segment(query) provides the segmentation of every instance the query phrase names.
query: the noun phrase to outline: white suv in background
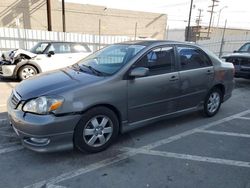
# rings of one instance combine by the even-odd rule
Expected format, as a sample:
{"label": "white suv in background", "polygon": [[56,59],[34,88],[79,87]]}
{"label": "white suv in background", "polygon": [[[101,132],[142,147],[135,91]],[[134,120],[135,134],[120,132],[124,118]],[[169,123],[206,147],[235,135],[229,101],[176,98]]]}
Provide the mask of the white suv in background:
{"label": "white suv in background", "polygon": [[13,50],[4,54],[2,54],[2,58],[0,62],[0,76],[5,77],[18,78],[21,80],[23,80],[33,76],[39,73],[48,71],[62,68],[73,64],[82,59],[91,53],[90,49],[87,45],[82,43],[66,42],[39,42],[29,51],[27,51],[20,49]]}

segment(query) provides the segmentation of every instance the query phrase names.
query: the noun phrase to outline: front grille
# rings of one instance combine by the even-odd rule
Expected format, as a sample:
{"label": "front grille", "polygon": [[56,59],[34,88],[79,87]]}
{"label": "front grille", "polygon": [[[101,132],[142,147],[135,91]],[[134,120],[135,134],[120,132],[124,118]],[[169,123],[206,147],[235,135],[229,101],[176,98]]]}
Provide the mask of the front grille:
{"label": "front grille", "polygon": [[15,90],[13,90],[11,97],[11,102],[14,108],[16,108],[19,103],[21,100],[21,98],[18,93],[17,94]]}

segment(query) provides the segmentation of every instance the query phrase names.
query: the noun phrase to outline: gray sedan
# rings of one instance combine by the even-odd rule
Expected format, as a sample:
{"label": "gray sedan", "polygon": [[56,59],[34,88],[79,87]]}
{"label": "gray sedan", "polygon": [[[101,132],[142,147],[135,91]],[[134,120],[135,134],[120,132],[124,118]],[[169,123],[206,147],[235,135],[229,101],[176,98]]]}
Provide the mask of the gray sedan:
{"label": "gray sedan", "polygon": [[168,41],[132,41],[108,46],[80,61],[74,65],[63,69],[39,75],[21,82],[13,91],[8,101],[8,112],[10,121],[15,132],[21,139],[24,146],[35,151],[44,152],[66,149],[74,146],[82,151],[97,152],[104,150],[113,143],[119,134],[163,119],[177,116],[199,110],[209,117],[214,116],[219,110],[221,104],[231,96],[234,85],[234,68],[232,64],[223,62],[210,52],[198,46],[192,44]]}

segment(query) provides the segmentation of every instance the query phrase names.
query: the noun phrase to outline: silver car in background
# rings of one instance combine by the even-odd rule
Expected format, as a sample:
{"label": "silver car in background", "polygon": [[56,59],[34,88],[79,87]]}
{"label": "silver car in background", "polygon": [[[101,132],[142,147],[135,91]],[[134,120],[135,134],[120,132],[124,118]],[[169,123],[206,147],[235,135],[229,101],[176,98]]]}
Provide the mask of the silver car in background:
{"label": "silver car in background", "polygon": [[223,102],[230,98],[234,85],[234,66],[230,63],[224,63],[209,51],[193,44],[168,41],[133,41],[108,46],[80,61],[72,66],[59,70],[42,74],[24,81],[15,87],[8,101],[8,114],[13,128],[22,141],[23,145],[35,151],[43,152],[60,150],[75,146],[81,151],[96,152],[102,151],[115,141],[119,134],[154,122],[163,119],[177,116],[199,110],[203,110],[204,114],[210,117],[215,115]]}

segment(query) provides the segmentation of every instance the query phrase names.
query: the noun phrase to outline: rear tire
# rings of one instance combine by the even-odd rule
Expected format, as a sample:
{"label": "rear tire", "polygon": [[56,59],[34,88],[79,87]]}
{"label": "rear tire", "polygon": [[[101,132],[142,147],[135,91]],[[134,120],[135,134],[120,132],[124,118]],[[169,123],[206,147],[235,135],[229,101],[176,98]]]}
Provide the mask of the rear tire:
{"label": "rear tire", "polygon": [[104,150],[112,144],[117,137],[119,132],[119,123],[118,119],[116,115],[113,111],[108,108],[104,107],[98,107],[91,109],[86,112],[78,123],[75,129],[74,134],[74,144],[77,149],[83,152],[86,151],[92,153],[99,152]]}
{"label": "rear tire", "polygon": [[210,90],[205,99],[204,103],[204,107],[203,111],[205,116],[210,117],[214,116],[219,111],[222,101],[222,92],[219,88],[215,88],[211,90]]}
{"label": "rear tire", "polygon": [[20,80],[24,80],[26,79],[34,76],[38,73],[36,68],[33,66],[29,65],[25,65],[21,67],[18,71],[18,77]]}

